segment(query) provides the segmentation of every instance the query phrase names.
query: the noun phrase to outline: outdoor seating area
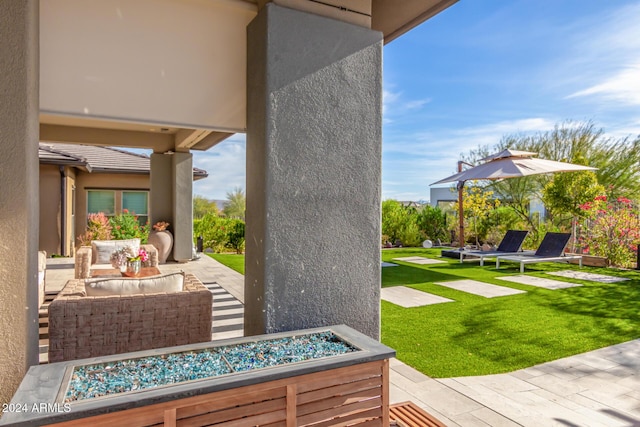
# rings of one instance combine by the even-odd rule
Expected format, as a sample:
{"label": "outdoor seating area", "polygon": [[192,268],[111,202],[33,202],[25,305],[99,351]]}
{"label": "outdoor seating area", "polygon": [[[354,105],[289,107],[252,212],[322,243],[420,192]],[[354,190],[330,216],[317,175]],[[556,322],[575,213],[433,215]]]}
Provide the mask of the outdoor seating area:
{"label": "outdoor seating area", "polygon": [[[392,359],[390,366],[389,388],[390,392],[390,417],[392,425],[412,425],[420,414],[415,413],[415,407],[422,409],[436,426],[438,421],[444,425],[458,425],[461,419],[476,419],[503,423],[505,425],[517,425],[509,423],[508,419],[519,419],[517,414],[518,408],[516,399],[520,392],[514,390],[509,392],[508,385],[514,382],[513,377],[525,375],[515,372],[507,377],[497,376],[488,376],[474,377],[473,381],[483,381],[488,390],[494,385],[501,390],[499,396],[497,391],[492,391],[490,395],[477,394],[470,388],[465,388],[458,381],[446,378],[438,379],[429,378],[396,359]],[[242,299],[241,290],[242,276],[219,264],[206,255],[201,260],[185,264],[170,263],[160,266],[164,274],[182,269],[196,274],[214,298],[213,323],[214,337],[222,337],[223,330],[230,330],[233,323],[237,336],[242,336],[242,311],[234,311],[233,321],[230,317],[231,300],[239,302],[221,287],[212,288],[211,283],[216,282],[223,284]],[[393,261],[397,268],[406,269],[406,265],[414,265],[418,268],[458,268],[464,271],[470,268],[479,269],[471,264],[459,264],[458,260],[452,263],[444,261],[436,255],[438,250],[427,250],[408,248],[398,251],[404,255],[385,255],[383,259],[408,258],[414,262],[402,261]],[[556,283],[570,285],[562,275],[576,282],[575,285],[582,286],[583,280],[611,280],[606,278],[602,269],[598,269],[600,276],[584,271],[572,270],[572,275],[553,269],[548,273],[558,273]],[[545,385],[546,377],[531,377],[535,384],[529,383],[528,387],[535,387],[548,393],[553,393],[552,385]],[[553,405],[541,403],[533,409],[536,414],[559,414],[558,409]],[[60,281],[64,270],[59,268],[52,268],[47,271],[49,279],[54,278]],[[502,268],[501,278],[518,278],[513,275],[513,270]],[[420,294],[427,294],[423,289],[406,288]],[[456,304],[460,297],[449,298],[449,304]],[[51,289],[55,289],[56,280],[49,280]],[[69,278],[73,275],[73,268],[65,271]],[[383,300],[385,290],[397,287],[383,287]],[[403,404],[407,401],[414,402],[413,406]],[[49,262],[62,262],[62,260],[50,259]],[[488,298],[497,301],[506,297]],[[452,406],[453,401],[460,402],[458,406]],[[535,286],[530,279],[527,286]],[[618,350],[612,350],[611,354],[618,354]],[[493,267],[483,267],[492,272]],[[526,275],[526,277],[535,279],[536,276]],[[412,309],[421,309],[419,304]],[[579,416],[570,411],[573,417]],[[586,410],[595,411],[592,407]],[[525,372],[535,372],[531,369]],[[407,421],[402,416],[409,417]],[[593,374],[599,372],[594,369]]]}
{"label": "outdoor seating area", "polygon": [[92,277],[91,269],[107,269],[112,268],[110,257],[115,251],[130,247],[137,253],[139,249],[145,250],[149,258],[145,265],[149,267],[157,267],[159,262],[157,249],[152,244],[140,244],[140,239],[115,240],[92,240],[90,246],[80,246],[76,252],[75,259],[75,278],[79,279]]}

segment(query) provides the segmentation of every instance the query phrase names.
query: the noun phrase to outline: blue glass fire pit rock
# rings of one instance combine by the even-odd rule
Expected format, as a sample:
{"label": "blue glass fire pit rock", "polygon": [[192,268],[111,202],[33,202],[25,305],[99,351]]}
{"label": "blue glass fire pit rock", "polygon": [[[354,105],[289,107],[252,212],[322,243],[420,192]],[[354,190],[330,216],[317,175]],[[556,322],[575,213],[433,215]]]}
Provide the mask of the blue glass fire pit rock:
{"label": "blue glass fire pit rock", "polygon": [[64,402],[70,402],[141,390],[188,381],[203,379],[231,373],[257,369],[354,352],[359,350],[343,341],[331,332],[327,331],[304,335],[273,339],[187,352],[175,353],[89,365],[78,366],[74,367]]}
{"label": "blue glass fire pit rock", "polygon": [[319,333],[271,340],[254,342],[231,346],[218,348],[219,352],[223,354],[225,358],[236,372],[262,368],[296,362],[348,353],[357,350],[343,341],[330,332]]}

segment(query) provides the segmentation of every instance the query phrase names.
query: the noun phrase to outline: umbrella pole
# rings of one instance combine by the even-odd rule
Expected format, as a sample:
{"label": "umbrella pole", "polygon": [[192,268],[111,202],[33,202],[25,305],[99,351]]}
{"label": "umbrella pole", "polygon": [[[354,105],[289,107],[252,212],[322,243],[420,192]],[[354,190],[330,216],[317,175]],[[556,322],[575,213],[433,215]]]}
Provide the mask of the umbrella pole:
{"label": "umbrella pole", "polygon": [[464,181],[460,181],[457,186],[458,190],[458,203],[459,225],[459,247],[462,248],[464,247],[464,222],[463,193]]}
{"label": "umbrella pole", "polygon": [[[462,248],[464,247],[464,227],[463,190],[465,181],[459,181],[457,185],[458,193],[458,202],[459,224],[459,247]],[[463,161],[458,161],[457,165],[458,167],[458,172],[462,172]]]}

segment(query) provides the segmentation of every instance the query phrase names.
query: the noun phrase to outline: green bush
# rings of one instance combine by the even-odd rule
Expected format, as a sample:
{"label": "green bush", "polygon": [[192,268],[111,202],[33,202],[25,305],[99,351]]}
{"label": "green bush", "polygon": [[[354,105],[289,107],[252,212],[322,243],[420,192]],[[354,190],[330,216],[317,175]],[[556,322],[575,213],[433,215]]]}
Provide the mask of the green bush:
{"label": "green bush", "polygon": [[443,240],[447,239],[446,224],[445,213],[438,207],[433,207],[427,204],[417,215],[417,222],[419,229],[423,234],[423,236],[435,242],[438,239]]}
{"label": "green bush", "polygon": [[220,217],[214,214],[209,213],[198,219],[194,219],[193,225],[194,227],[194,237],[203,236],[203,249],[210,249],[217,253],[225,252],[225,249],[229,248],[234,250],[238,253],[243,253],[245,245],[245,225],[244,221],[237,219]]}
{"label": "green bush", "polygon": [[139,238],[143,244],[148,242],[148,224],[140,225],[137,216],[126,209],[124,209],[122,213],[114,216],[109,219],[109,222],[111,226],[111,232],[113,239],[120,240],[135,238]]}

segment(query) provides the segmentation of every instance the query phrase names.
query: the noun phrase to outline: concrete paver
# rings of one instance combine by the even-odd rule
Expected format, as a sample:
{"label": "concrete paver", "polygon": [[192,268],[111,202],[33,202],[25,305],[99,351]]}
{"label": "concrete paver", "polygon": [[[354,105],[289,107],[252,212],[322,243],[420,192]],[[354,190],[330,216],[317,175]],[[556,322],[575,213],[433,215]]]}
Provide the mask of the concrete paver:
{"label": "concrete paver", "polygon": [[498,297],[524,293],[526,293],[526,291],[495,285],[468,279],[460,280],[442,282],[435,282],[435,284],[451,288],[457,290],[488,298]]}
{"label": "concrete paver", "polygon": [[552,290],[575,287],[583,286],[580,284],[560,281],[546,278],[542,278],[534,276],[522,275],[515,275],[513,276],[505,276],[497,277],[497,279],[532,286],[544,288]]}
{"label": "concrete paver", "polygon": [[381,291],[381,299],[406,308],[422,306],[449,302],[453,302],[453,300],[404,286],[394,286],[396,287],[382,288]]}
{"label": "concrete paver", "polygon": [[446,261],[438,260],[435,259],[416,256],[412,257],[405,257],[393,258],[393,260],[403,261],[405,262],[419,264],[421,265],[438,264],[446,263]]}
{"label": "concrete paver", "polygon": [[561,270],[563,271],[549,272],[545,274],[569,278],[582,280],[593,281],[603,283],[613,283],[630,280],[631,279],[592,273],[580,271],[568,270]]}

